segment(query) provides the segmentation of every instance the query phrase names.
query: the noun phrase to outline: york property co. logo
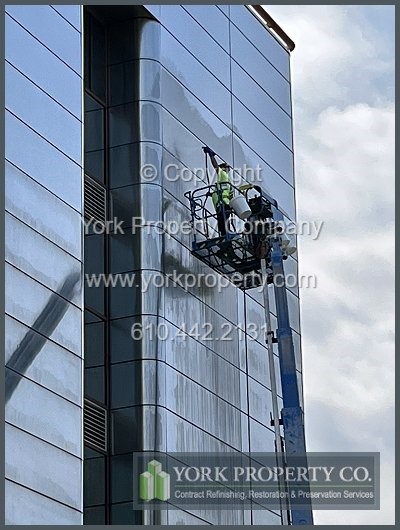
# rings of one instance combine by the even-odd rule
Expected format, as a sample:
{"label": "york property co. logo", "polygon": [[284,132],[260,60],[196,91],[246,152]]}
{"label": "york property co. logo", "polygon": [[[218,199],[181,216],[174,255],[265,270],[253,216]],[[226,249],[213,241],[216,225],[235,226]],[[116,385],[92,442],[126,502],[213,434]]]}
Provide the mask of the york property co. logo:
{"label": "york property co. logo", "polygon": [[149,501],[155,499],[166,501],[170,498],[170,475],[164,471],[163,472],[161,463],[156,460],[151,460],[147,466],[147,470],[139,475],[139,495],[142,500]]}

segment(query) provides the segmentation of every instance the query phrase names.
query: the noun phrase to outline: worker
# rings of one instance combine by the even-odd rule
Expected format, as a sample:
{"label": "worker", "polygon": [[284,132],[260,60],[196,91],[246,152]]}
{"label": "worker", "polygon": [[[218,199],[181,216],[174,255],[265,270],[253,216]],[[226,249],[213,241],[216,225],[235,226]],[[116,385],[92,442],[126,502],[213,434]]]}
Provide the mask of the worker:
{"label": "worker", "polygon": [[208,147],[206,146],[202,148],[206,155],[208,154],[217,176],[216,189],[212,194],[212,199],[216,213],[219,234],[225,237],[227,230],[227,225],[230,217],[233,211],[230,205],[230,201],[233,196],[233,190],[230,182],[229,175],[230,166],[225,162],[218,164],[216,157],[216,153]]}

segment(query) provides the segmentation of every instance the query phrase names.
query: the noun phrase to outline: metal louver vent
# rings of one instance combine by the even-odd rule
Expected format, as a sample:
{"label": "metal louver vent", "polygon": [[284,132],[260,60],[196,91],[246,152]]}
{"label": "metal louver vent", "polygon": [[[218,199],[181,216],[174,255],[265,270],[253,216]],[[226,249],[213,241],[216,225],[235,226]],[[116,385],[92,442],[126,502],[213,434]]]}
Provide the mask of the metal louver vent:
{"label": "metal louver vent", "polygon": [[86,175],[85,174],[84,197],[84,214],[85,218],[93,222],[98,222],[105,226],[106,222],[106,191],[104,187]]}
{"label": "metal louver vent", "polygon": [[89,447],[101,452],[107,452],[107,410],[102,406],[87,399],[84,399],[84,444]]}

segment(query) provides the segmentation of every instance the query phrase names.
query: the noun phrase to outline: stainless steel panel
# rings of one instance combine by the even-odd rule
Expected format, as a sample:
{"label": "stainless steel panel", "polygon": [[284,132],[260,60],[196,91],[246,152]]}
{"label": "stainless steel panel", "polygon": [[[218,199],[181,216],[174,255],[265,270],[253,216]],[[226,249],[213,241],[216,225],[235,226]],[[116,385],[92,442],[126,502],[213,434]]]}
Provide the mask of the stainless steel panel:
{"label": "stainless steel panel", "polygon": [[[162,74],[162,98],[168,101],[181,98],[179,86],[174,85],[173,80],[176,78],[192,93],[197,97],[217,115],[225,124],[230,125],[231,121],[230,94],[228,90],[230,87],[230,80],[229,67],[225,75],[220,69],[216,76],[205,68],[167,31],[163,30],[161,35],[162,41],[162,63],[164,67]],[[229,57],[216,45],[226,58],[227,66],[229,66]],[[210,55],[214,60],[214,56]],[[164,72],[168,72],[167,76]]]}
{"label": "stainless steel panel", "polygon": [[[6,315],[5,320],[5,362],[13,369],[54,392],[79,405],[82,405],[82,384],[81,380],[82,360],[53,342],[48,340],[12,318]],[[27,337],[31,337],[31,345],[38,343],[42,346],[32,362],[26,366],[25,361],[18,356],[18,360],[13,354],[17,355],[21,350]],[[30,353],[34,347],[28,346]]]}
{"label": "stainless steel panel", "polygon": [[165,341],[165,361],[174,368],[188,377],[196,380],[199,385],[203,386],[238,408],[245,410],[246,382],[237,368],[223,359],[207,348],[207,341],[199,342],[189,336],[183,338],[177,335],[180,330],[168,322],[168,327],[166,332],[167,338]]}
{"label": "stainless steel panel", "polygon": [[292,124],[290,116],[273,100],[271,96],[264,91],[243,69],[234,62],[232,62],[232,91],[238,100],[242,103],[269,129],[290,149],[292,149]]}
{"label": "stainless steel panel", "polygon": [[[196,425],[178,416],[169,410],[166,410],[166,420],[167,452],[183,452],[187,451],[200,452],[232,452],[233,449],[221,440],[211,434],[208,429],[203,430]],[[245,420],[245,415],[242,415],[242,424]]]}
{"label": "stainless steel panel", "polygon": [[6,377],[18,377],[18,385],[6,403],[5,416],[6,421],[62,449],[79,457],[81,453],[81,436],[82,408],[62,398],[24,377],[20,376],[14,372],[6,369]]}
{"label": "stainless steel panel", "polygon": [[197,120],[196,131],[202,135],[198,138],[186,128],[166,110],[163,111],[163,145],[168,151],[182,162],[187,167],[195,170],[199,168],[204,172],[204,154],[201,149],[204,143],[208,144],[217,152],[218,156],[229,163],[233,160],[232,147],[232,135],[228,128],[214,116],[212,127],[217,127],[216,131],[203,119],[198,115],[193,112],[192,118]]}
{"label": "stainless steel panel", "polygon": [[166,417],[167,411],[161,407],[147,406],[136,406],[111,411],[111,421],[112,451],[114,455],[135,451],[150,450],[166,451],[166,444],[167,428],[169,425],[166,421]]}
{"label": "stainless steel panel", "polygon": [[5,476],[11,480],[78,510],[83,510],[81,501],[82,461],[78,458],[35,437],[13,426],[6,424],[5,431]]}
{"label": "stainless steel panel", "polygon": [[165,365],[148,360],[114,364],[111,367],[111,407],[114,409],[118,408],[144,404],[151,405],[159,403],[161,399],[161,389],[155,386],[156,381],[160,382],[164,375]]}
{"label": "stainless steel panel", "polygon": [[271,391],[258,383],[251,378],[248,379],[249,397],[249,403],[250,415],[258,421],[266,426],[270,427],[270,415],[272,412],[272,398]]}
{"label": "stainless steel panel", "polygon": [[110,105],[117,105],[138,100],[147,100],[159,102],[161,95],[161,66],[158,61],[145,59],[129,61],[109,66],[110,98]]}
{"label": "stainless steel panel", "polygon": [[274,452],[274,435],[273,431],[262,425],[256,421],[250,418],[250,452]]}
{"label": "stainless steel panel", "polygon": [[289,78],[289,53],[259,20],[256,16],[251,13],[245,6],[239,5],[230,5],[230,19],[254,45],[288,80]]}
{"label": "stainless steel panel", "polygon": [[[7,159],[35,180],[80,212],[82,205],[81,187],[82,177],[82,171],[80,166],[67,157],[12,115],[6,111],[6,132],[5,155]],[[67,187],[64,183],[69,182]]]}
{"label": "stainless steel panel", "polygon": [[79,74],[81,74],[81,48],[80,35],[71,25],[61,18],[57,12],[48,5],[7,5],[6,12],[16,20],[28,31],[57,56],[61,59]]}
{"label": "stainless steel panel", "polygon": [[111,107],[109,112],[110,142],[110,147],[133,143],[139,141],[161,142],[161,109],[160,105],[150,102],[135,102]]}
{"label": "stainless steel panel", "polygon": [[166,405],[168,409],[183,417],[225,442],[240,450],[241,444],[241,418],[240,411],[234,408],[230,405],[201,387],[191,380],[173,370],[167,366],[166,368],[165,389],[165,395]]}
{"label": "stainless steel panel", "polygon": [[82,513],[45,496],[7,480],[5,482],[5,525],[24,525],[28,526],[35,525],[82,525]]}
{"label": "stainless steel panel", "polygon": [[[6,287],[5,309],[7,313],[45,336],[49,336],[56,342],[78,355],[81,355],[81,311],[69,302],[78,283],[79,279],[71,276],[67,278],[61,290],[69,298],[64,298],[46,288],[10,265],[6,264]],[[31,353],[36,355],[38,351],[34,349]]]}
{"label": "stainless steel panel", "polygon": [[[269,165],[269,161],[266,162],[260,157],[247,145],[235,135],[234,138],[234,166],[240,171],[245,171],[245,168],[252,168],[255,172],[242,173],[250,183],[262,186],[263,190],[276,200],[277,200],[279,209],[289,218],[294,221],[296,218],[295,195],[292,181],[287,180],[280,175]],[[259,169],[256,173],[257,167]]]}
{"label": "stainless steel panel", "polygon": [[268,510],[262,509],[254,509],[252,512],[253,521],[252,525],[281,525],[281,517],[277,514]]}
{"label": "stainless steel panel", "polygon": [[[173,35],[203,64],[228,87],[230,82],[229,65],[229,56],[204,30],[181,6],[173,5],[162,5],[161,12],[161,22],[168,30]],[[228,22],[226,19],[221,18],[221,33],[227,30]],[[173,54],[173,50],[166,49],[164,52],[162,45],[162,53],[167,53],[170,58]],[[209,10],[209,17],[212,16],[213,10]],[[180,51],[179,57],[184,54]],[[176,60],[179,56],[174,56]]]}
{"label": "stainless steel panel", "polygon": [[236,135],[240,138],[278,173],[289,182],[293,182],[293,153],[237,100],[233,98],[233,117]]}
{"label": "stainless steel panel", "polygon": [[80,32],[81,30],[81,5],[54,5],[53,8],[63,17],[67,20]]}
{"label": "stainless steel panel", "polygon": [[205,525],[209,524],[209,523],[182,510],[169,509],[168,512],[168,525],[177,525],[181,526],[192,525]]}
{"label": "stainless steel panel", "polygon": [[182,6],[185,10],[189,12],[196,21],[198,23],[224,48],[227,53],[229,53],[230,44],[229,33],[229,21],[220,10],[218,7],[228,7],[226,6],[198,5],[187,4]]}
{"label": "stainless steel panel", "polygon": [[115,188],[143,182],[161,183],[162,179],[161,168],[162,148],[159,144],[147,142],[139,142],[141,143],[130,144],[116,147],[109,150],[110,162],[109,172],[110,176],[110,187]]}
{"label": "stainless steel panel", "polygon": [[[5,106],[9,110],[39,134],[80,165],[82,164],[81,155],[81,122],[63,108],[53,99],[35,85],[12,66],[6,63],[5,68]],[[23,145],[26,150],[28,145]]]}
{"label": "stainless steel panel", "polygon": [[115,64],[138,59],[153,59],[158,60],[160,55],[160,32],[161,28],[159,23],[149,18],[138,18],[112,24],[109,28],[109,41],[113,44],[109,47],[108,64]]}
{"label": "stainless steel panel", "polygon": [[[71,256],[45,238],[25,224],[6,212],[5,219],[5,230],[6,236],[5,256],[6,260],[13,265],[49,288],[56,292],[69,275],[80,275],[81,271],[81,262]],[[79,307],[81,306],[81,290],[76,288],[75,296],[70,300]]]}
{"label": "stainless steel panel", "polygon": [[50,51],[6,14],[5,25],[5,57],[9,62],[78,118],[81,119],[81,101],[82,81],[79,75],[67,66]]}
{"label": "stainless steel panel", "polygon": [[291,327],[300,334],[300,316],[299,299],[291,292],[287,290],[287,296],[289,312],[290,322]]}
{"label": "stainless steel panel", "polygon": [[[267,58],[262,55],[253,45],[235,26],[231,25],[231,48],[232,57],[243,69],[246,73],[250,76],[291,116],[291,105],[290,84],[288,80],[280,74]],[[232,88],[233,93],[237,95],[236,90],[235,83],[233,83]],[[235,63],[232,63],[232,67],[235,68]]]}
{"label": "stainless steel panel", "polygon": [[[212,333],[208,335],[211,339],[206,346],[236,366],[239,366],[238,339],[238,332],[234,327],[230,326],[224,318],[178,286],[167,285],[164,290],[165,294],[165,318],[195,338],[199,338],[208,331],[206,326],[207,322],[212,324]],[[220,340],[225,337],[232,340]]]}

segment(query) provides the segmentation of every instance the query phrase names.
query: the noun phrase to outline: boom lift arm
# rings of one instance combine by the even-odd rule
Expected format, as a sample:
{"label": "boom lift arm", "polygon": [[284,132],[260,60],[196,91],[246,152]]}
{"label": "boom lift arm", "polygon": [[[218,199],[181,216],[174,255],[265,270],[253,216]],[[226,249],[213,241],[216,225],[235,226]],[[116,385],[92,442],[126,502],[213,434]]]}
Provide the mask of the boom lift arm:
{"label": "boom lift arm", "polygon": [[[246,197],[251,213],[245,224],[252,229],[249,233],[228,233],[222,237],[215,232],[215,217],[207,207],[207,199],[216,187],[211,185],[185,194],[190,203],[193,232],[192,254],[204,262],[217,272],[224,275],[243,290],[263,285],[263,293],[266,329],[266,339],[270,372],[273,410],[273,418],[271,422],[274,428],[277,464],[283,467],[293,464],[307,467],[303,412],[301,407],[297,377],[292,331],[290,325],[289,313],[283,262],[290,252],[287,239],[278,223],[284,219],[276,201],[268,195],[258,186],[247,185],[240,188],[232,187],[236,194],[241,193]],[[289,500],[281,503],[282,524],[301,525],[313,525],[313,519],[311,501],[304,499],[300,509],[290,501],[290,492],[300,485],[303,490],[309,490],[309,484],[286,483],[280,478],[280,489],[289,492]],[[280,375],[283,401],[283,407],[279,413],[275,376],[273,342],[278,342]],[[268,283],[273,283],[278,324],[275,338],[272,331],[269,310]],[[242,275],[240,282],[235,274]],[[281,434],[281,425],[283,425],[283,438]],[[199,221],[203,228],[198,230]]]}

